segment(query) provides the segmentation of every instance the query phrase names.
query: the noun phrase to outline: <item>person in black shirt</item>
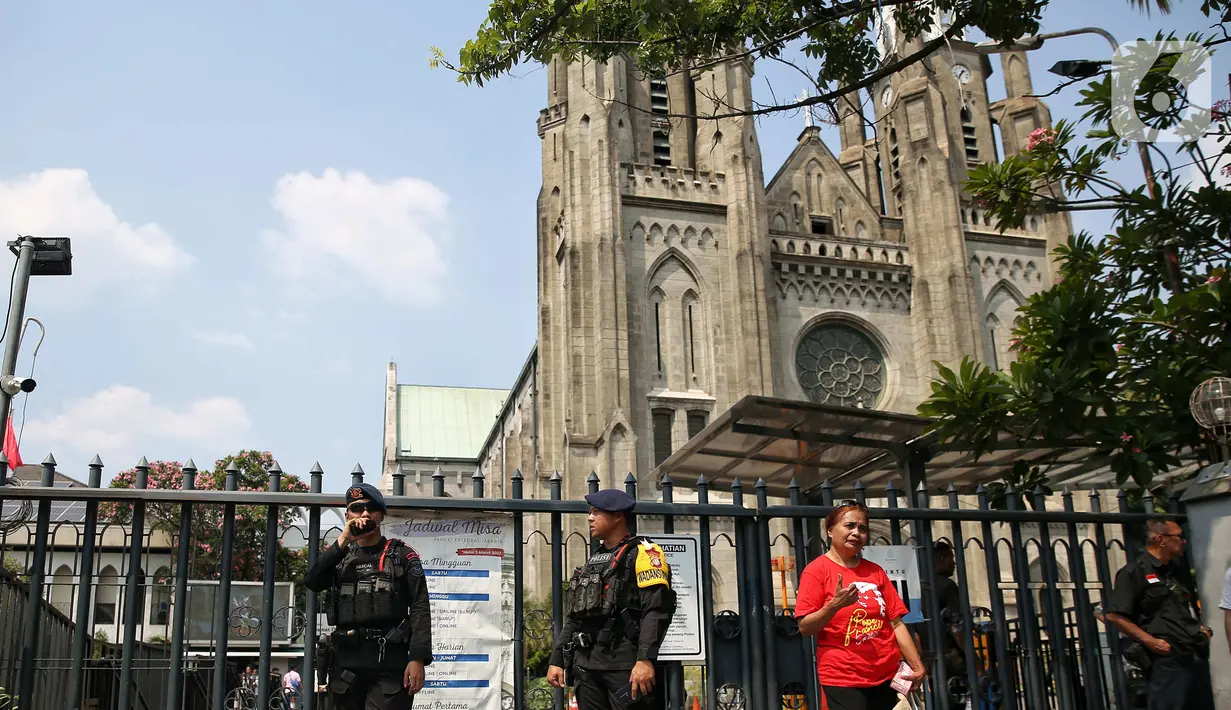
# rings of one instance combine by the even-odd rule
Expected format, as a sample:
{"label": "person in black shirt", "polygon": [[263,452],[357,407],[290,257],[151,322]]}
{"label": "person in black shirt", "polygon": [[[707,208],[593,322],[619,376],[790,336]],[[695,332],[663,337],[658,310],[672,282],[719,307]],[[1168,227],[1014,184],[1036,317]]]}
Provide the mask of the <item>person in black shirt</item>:
{"label": "person in black shirt", "polygon": [[660,708],[664,706],[663,677],[657,656],[675,611],[676,595],[671,585],[670,570],[661,547],[648,539],[631,534],[626,515],[632,511],[636,502],[621,490],[609,489],[585,496],[590,508],[589,522],[591,535],[602,545],[572,576],[566,597],[566,619],[549,661],[547,682],[558,689],[573,683],[580,710],[624,710],[628,708]]}
{"label": "person in black shirt", "polygon": [[305,576],[304,585],[313,592],[330,591],[326,606],[329,623],[334,626],[328,688],[336,710],[410,710],[413,696],[424,686],[425,666],[432,662],[429,594],[418,552],[400,540],[384,538],[380,529],[386,510],[382,494],[367,483],[350,486],[347,492],[346,522],[336,542],[325,549]]}
{"label": "person in black shirt", "polygon": [[1209,639],[1212,632],[1200,622],[1194,580],[1191,571],[1184,562],[1185,541],[1180,526],[1172,520],[1152,519],[1147,526],[1147,551],[1119,571],[1104,618],[1124,635],[1143,645],[1149,660],[1146,672],[1148,710],[1212,710],[1214,706],[1209,660]]}

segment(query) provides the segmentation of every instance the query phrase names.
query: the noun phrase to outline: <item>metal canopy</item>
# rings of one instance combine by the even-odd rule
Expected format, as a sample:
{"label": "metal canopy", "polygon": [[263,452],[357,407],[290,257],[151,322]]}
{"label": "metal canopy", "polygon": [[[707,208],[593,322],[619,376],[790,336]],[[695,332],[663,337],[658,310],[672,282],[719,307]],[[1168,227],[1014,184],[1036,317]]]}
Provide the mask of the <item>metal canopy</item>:
{"label": "metal canopy", "polygon": [[656,475],[669,474],[674,482],[692,487],[703,474],[713,489],[727,489],[737,477],[748,489],[760,478],[768,484],[770,496],[786,497],[791,480],[796,479],[805,495],[815,492],[827,478],[836,491],[850,491],[859,480],[873,492],[883,488],[892,480],[900,487],[906,486],[905,465],[912,456],[923,457],[929,489],[954,484],[961,488],[1003,479],[1018,460],[1048,465],[1049,479],[1060,484],[1088,482],[1105,471],[1105,463],[1097,460],[1093,449],[1076,443],[1071,447],[1022,446],[1006,433],[996,450],[983,454],[977,462],[966,448],[937,445],[935,435],[927,431],[933,420],[908,414],[843,407],[752,395],[741,399],[657,467]]}

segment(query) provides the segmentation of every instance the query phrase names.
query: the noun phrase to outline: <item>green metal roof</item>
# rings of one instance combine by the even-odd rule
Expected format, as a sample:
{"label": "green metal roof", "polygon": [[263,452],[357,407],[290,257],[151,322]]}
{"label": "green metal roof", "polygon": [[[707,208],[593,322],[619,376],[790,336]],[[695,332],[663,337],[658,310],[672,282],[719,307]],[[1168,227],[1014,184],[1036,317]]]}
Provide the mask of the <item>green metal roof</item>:
{"label": "green metal roof", "polygon": [[428,386],[417,385],[397,385],[398,432],[398,455],[402,457],[425,458],[449,458],[472,459],[477,458],[501,410],[502,404],[509,395],[509,390],[496,389]]}

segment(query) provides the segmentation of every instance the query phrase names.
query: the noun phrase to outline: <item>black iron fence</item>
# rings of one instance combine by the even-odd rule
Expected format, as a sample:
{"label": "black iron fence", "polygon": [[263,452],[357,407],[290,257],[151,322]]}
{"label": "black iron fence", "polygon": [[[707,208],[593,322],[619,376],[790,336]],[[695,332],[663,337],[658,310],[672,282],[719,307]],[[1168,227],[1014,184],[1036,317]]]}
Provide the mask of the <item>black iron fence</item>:
{"label": "black iron fence", "polygon": [[[321,708],[315,687],[318,598],[299,587],[295,566],[279,555],[293,533],[301,538],[307,565],[338,528],[322,525],[322,516],[340,509],[341,494],[322,494],[322,470],[312,469],[310,493],[279,492],[280,469],[272,466],[267,492],[238,491],[233,471],[223,491],[194,490],[191,468],[179,489],[148,489],[143,462],[133,489],[102,488],[102,463],[90,466],[85,487],[55,487],[56,468],[49,456],[38,485],[0,487],[0,551],[12,573],[0,589],[0,709],[9,708]],[[1106,512],[1101,491],[1030,496],[1032,508],[1023,510],[1015,490],[1006,490],[1009,510],[995,510],[986,491],[866,491],[859,484],[849,493],[872,510],[875,551],[905,550],[902,592],[912,603],[913,625],[928,664],[927,706],[937,708],[1072,708],[1134,707],[1115,634],[1095,613],[1110,592],[1114,570],[1137,552],[1133,541],[1154,507],[1147,494],[1139,511],[1129,513],[1125,494],[1119,493],[1116,512]],[[826,548],[820,522],[833,507],[835,492],[826,485],[809,501],[792,485],[788,499],[772,499],[761,482],[747,491],[739,480],[720,492],[700,480],[695,490],[679,490],[665,477],[653,492],[662,502],[640,502],[636,522],[643,533],[686,533],[697,537],[700,659],[670,667],[667,680],[672,708],[716,710],[770,710],[823,707],[811,641],[800,635],[791,611],[798,575]],[[568,697],[542,682],[546,652],[562,623],[563,582],[592,546],[584,534],[585,501],[562,499],[563,479],[510,477],[510,498],[486,498],[482,473],[472,476],[472,498],[444,497],[444,476],[437,473],[430,497],[407,497],[403,476],[394,475],[389,514],[485,514],[512,522],[510,645],[513,681],[500,695],[502,708],[561,709]],[[193,520],[209,511],[220,514],[222,539],[214,578],[193,576]],[[931,550],[940,539],[952,543],[960,606],[941,613]],[[234,549],[236,506],[262,508],[266,523],[262,549]],[[274,664],[296,663],[306,691],[292,702],[278,687]],[[179,507],[179,524],[170,530],[148,529],[146,508],[168,504]],[[260,558],[260,580],[232,579],[236,554]],[[99,517],[104,502],[132,505],[124,526]],[[304,511],[302,528],[291,532],[279,513],[289,507]],[[961,658],[959,675],[942,653],[951,638]],[[637,481],[630,473],[625,488],[636,497]],[[597,490],[600,480],[592,473],[587,488]]]}

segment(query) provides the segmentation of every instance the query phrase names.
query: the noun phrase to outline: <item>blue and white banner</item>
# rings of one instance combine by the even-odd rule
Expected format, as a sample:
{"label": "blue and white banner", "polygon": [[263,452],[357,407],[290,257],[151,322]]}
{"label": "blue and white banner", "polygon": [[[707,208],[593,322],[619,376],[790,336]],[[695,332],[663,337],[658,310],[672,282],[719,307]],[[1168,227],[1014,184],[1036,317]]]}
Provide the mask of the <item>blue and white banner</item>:
{"label": "blue and white banner", "polygon": [[416,710],[502,710],[502,695],[512,699],[513,678],[512,645],[514,618],[513,541],[511,516],[492,514],[475,515],[427,512],[421,514],[391,515],[384,524],[385,535],[405,541],[420,554],[431,600],[434,662],[427,668],[425,688],[415,697]]}

